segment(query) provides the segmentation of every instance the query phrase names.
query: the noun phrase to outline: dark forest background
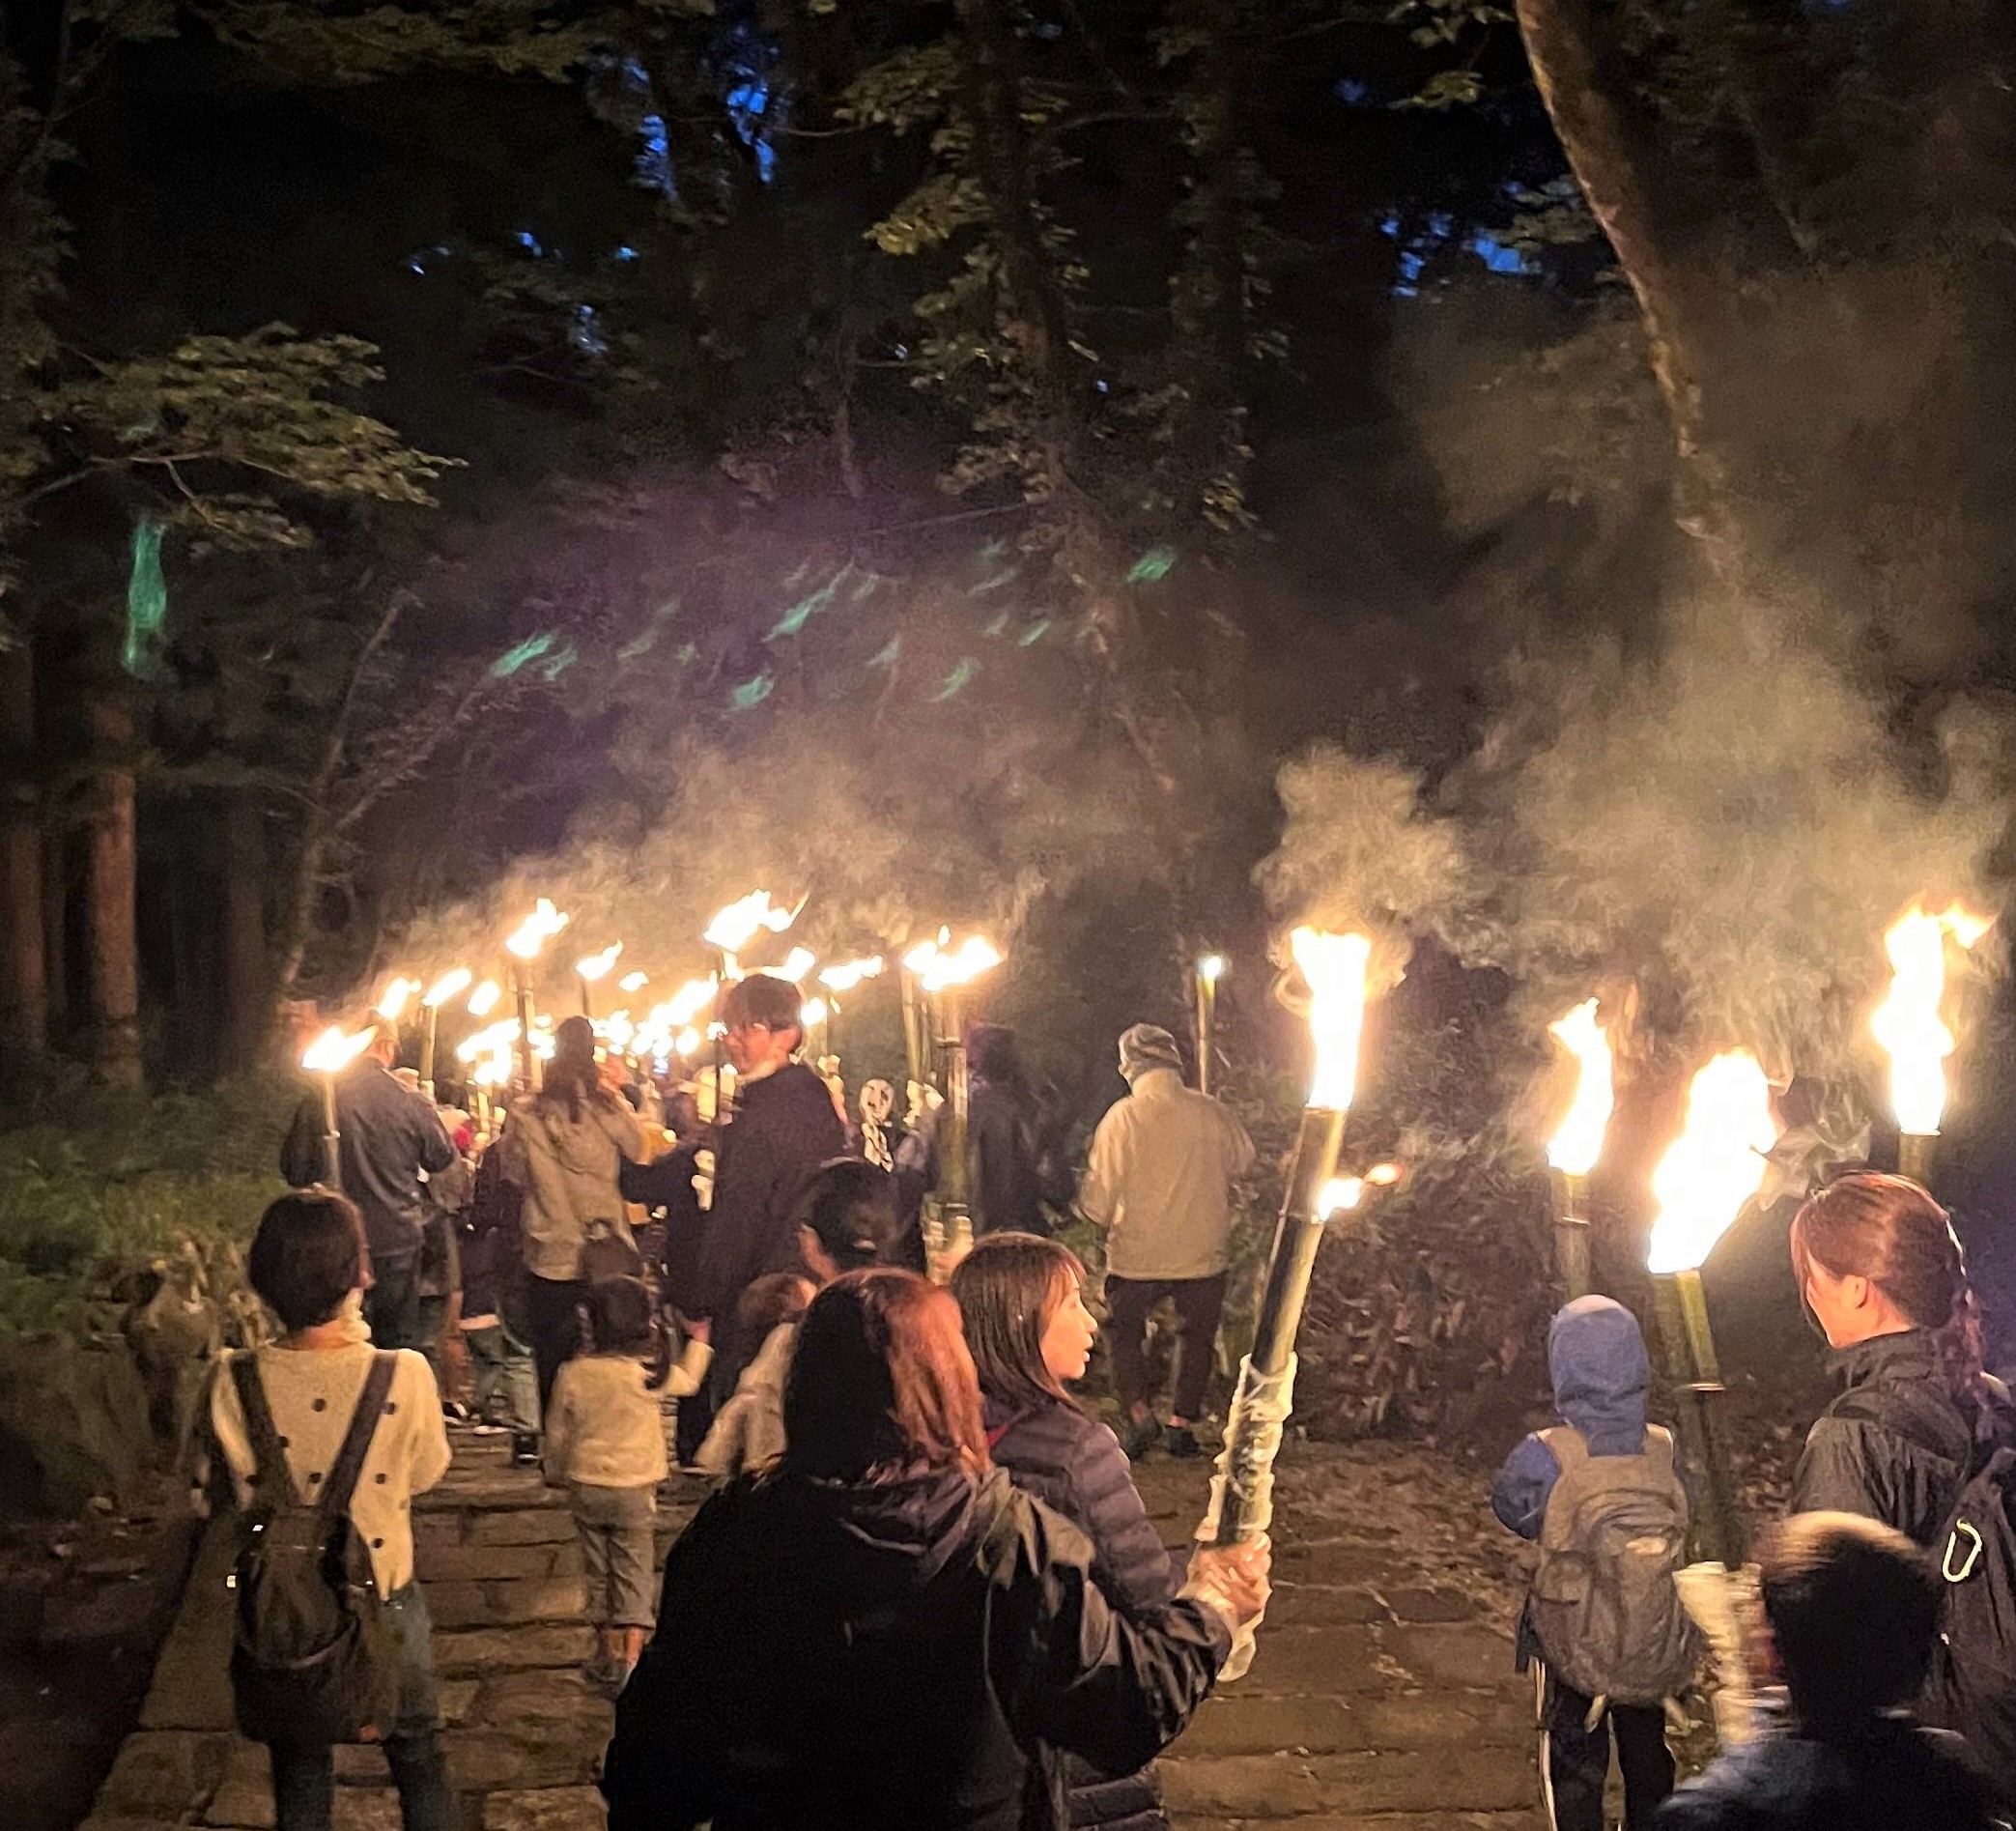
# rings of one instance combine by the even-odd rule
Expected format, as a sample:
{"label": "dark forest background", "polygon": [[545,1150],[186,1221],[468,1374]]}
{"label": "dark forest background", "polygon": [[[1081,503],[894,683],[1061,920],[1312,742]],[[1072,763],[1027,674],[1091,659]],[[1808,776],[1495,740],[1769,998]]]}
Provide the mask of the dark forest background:
{"label": "dark forest background", "polygon": [[[1434,1277],[1382,1261],[1380,1294],[1332,1293],[1360,1359],[1512,1354],[1503,1272],[1461,1248],[1486,1228],[1542,1248],[1529,1093],[1546,1018],[1601,989],[1633,1077],[1609,1202],[1629,1212],[1686,1074],[1710,1045],[1756,1047],[1827,1149],[1882,1124],[1864,1017],[1883,977],[1880,930],[1914,895],[1999,901],[2010,771],[2016,16],[1991,0],[670,0],[612,9],[515,0],[368,11],[288,0],[14,0],[0,63],[1,1025],[25,1083],[198,1086],[254,1069],[302,1000],[338,1010],[392,966],[437,968],[490,948],[535,892],[664,971],[685,972],[706,911],[758,883],[809,898],[805,939],[839,955],[891,947],[942,921],[991,925],[1011,954],[994,999],[1088,1107],[1110,1094],[1110,1038],[1136,1016],[1180,1023],[1189,959],[1228,949],[1227,1058],[1237,1097],[1277,1107],[1294,1062],[1261,962],[1282,916],[1371,923],[1404,980],[1377,1016],[1361,1133],[1411,1169],[1383,1224],[1445,1242]],[[1979,991],[1965,1035],[1947,1171],[1994,1257],[2007,1016]],[[1415,1375],[1363,1383],[1375,1424]]]}

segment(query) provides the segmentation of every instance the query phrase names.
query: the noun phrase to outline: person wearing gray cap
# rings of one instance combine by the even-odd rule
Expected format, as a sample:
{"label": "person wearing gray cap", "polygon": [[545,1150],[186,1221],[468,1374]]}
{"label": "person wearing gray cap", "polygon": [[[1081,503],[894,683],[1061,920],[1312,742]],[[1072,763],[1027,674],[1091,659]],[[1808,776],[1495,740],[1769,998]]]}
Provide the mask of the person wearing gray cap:
{"label": "person wearing gray cap", "polygon": [[1255,1151],[1243,1127],[1217,1100],[1183,1085],[1180,1049],[1169,1030],[1145,1023],[1132,1026],[1120,1038],[1120,1070],[1131,1092],[1106,1112],[1094,1134],[1077,1206],[1092,1223],[1106,1229],[1108,1330],[1117,1393],[1128,1414],[1122,1442],[1131,1458],[1144,1456],[1157,1435],[1145,1353],[1150,1313],[1166,1295],[1174,1303],[1180,1331],[1165,1445],[1174,1457],[1199,1455],[1194,1429],[1204,1399],[1225,1288],[1233,1183],[1252,1166]]}

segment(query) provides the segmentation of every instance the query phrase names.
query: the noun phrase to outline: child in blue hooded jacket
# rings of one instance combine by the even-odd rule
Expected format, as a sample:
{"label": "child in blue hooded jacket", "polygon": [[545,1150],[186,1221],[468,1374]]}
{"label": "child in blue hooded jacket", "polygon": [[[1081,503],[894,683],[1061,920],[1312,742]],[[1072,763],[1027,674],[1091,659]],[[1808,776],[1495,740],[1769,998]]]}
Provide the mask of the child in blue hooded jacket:
{"label": "child in blue hooded jacket", "polygon": [[1544,1797],[1554,1831],[1604,1831],[1604,1798],[1614,1733],[1630,1831],[1646,1831],[1674,1786],[1674,1762],[1664,1737],[1663,1697],[1684,1682],[1693,1645],[1671,1576],[1683,1547],[1688,1504],[1674,1468],[1672,1437],[1645,1420],[1650,1365],[1636,1317],[1611,1299],[1589,1295],[1563,1307],[1550,1324],[1547,1359],[1562,1426],[1529,1435],[1514,1448],[1492,1487],[1492,1510],[1506,1528],[1542,1546],[1541,1567],[1519,1626],[1519,1668],[1535,1672]]}

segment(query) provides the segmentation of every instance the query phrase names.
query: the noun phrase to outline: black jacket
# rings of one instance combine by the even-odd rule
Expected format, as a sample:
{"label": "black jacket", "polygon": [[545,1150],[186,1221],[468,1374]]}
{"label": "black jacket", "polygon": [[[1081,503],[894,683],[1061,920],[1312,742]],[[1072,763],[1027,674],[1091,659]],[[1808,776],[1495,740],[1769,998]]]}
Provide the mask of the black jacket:
{"label": "black jacket", "polygon": [[[1178,1588],[1170,1555],[1146,1512],[1115,1433],[1062,1399],[1017,1411],[989,1398],[985,1417],[994,1459],[1019,1488],[1038,1499],[1083,1531],[1093,1546],[1093,1577],[1109,1603],[1134,1620],[1152,1619],[1168,1607]],[[1069,1763],[1070,1823],[1075,1827],[1122,1827],[1124,1831],[1155,1831],[1167,1823],[1153,1768],[1114,1776],[1075,1757]]]}
{"label": "black jacket", "polygon": [[788,1063],[768,1076],[737,1088],[735,1110],[719,1146],[712,1203],[694,1271],[691,1300],[694,1314],[725,1322],[733,1317],[740,1295],[756,1277],[800,1266],[799,1245],[790,1221],[798,1196],[821,1162],[845,1154],[846,1134],[827,1083],[802,1064]]}
{"label": "black jacket", "polygon": [[[419,1172],[439,1173],[456,1161],[455,1149],[431,1100],[401,1085],[378,1061],[367,1057],[355,1062],[336,1080],[336,1103],[342,1189],[362,1213],[373,1260],[387,1263],[405,1261],[419,1251],[429,1209]],[[281,1149],[280,1172],[295,1187],[305,1187],[325,1178],[324,1109],[320,1094],[304,1099]]]}
{"label": "black jacket", "polygon": [[696,1278],[707,1217],[694,1186],[697,1170],[698,1144],[682,1143],[672,1151],[646,1163],[622,1162],[618,1170],[619,1191],[625,1201],[641,1205],[664,1228],[659,1267],[661,1286],[668,1302],[683,1311],[693,1311]]}
{"label": "black jacket", "polygon": [[1932,1331],[1917,1330],[1870,1339],[1831,1355],[1830,1363],[1845,1376],[1846,1388],[1812,1426],[1795,1479],[1793,1511],[1841,1510],[1880,1520],[1931,1549],[1944,1532],[1975,1451],[1974,1428],[1954,1404],[1941,1368]]}
{"label": "black jacket", "polygon": [[1054,1229],[1044,1206],[1036,1112],[1027,1092],[1014,1081],[996,1083],[976,1076],[971,1085],[969,1108],[969,1148],[972,1163],[973,1222],[976,1236],[1008,1230],[1048,1236]]}
{"label": "black jacket", "polygon": [[1657,1831],[1987,1831],[1996,1824],[1984,1788],[1968,1763],[1958,1738],[1914,1728],[1906,1723],[1879,1718],[1849,1738],[1823,1741],[1794,1732],[1768,1732],[1723,1754],[1701,1777],[1681,1787],[1658,1811]]}
{"label": "black jacket", "polygon": [[1013,1488],[999,1470],[978,1484],[960,1473],[924,1473],[864,1485],[819,1481],[785,1471],[738,1480],[705,1503],[667,1559],[657,1632],[620,1699],[602,1783],[612,1831],[685,1831],[710,1819],[716,1831],[1055,1831],[1066,1821],[1056,1751],[1072,1750],[1123,1771],[1141,1766],[1179,1732],[1210,1688],[1231,1643],[1223,1621],[1202,1604],[1180,1600],[1139,1625],[1107,1606],[1091,1575],[1093,1548],[1078,1530]]}

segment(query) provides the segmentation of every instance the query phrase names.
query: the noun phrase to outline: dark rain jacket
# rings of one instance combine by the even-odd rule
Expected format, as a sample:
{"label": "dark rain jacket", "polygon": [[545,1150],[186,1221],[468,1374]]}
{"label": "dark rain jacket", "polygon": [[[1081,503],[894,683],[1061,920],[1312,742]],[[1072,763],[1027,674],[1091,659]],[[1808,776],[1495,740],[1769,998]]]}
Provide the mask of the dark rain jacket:
{"label": "dark rain jacket", "polygon": [[1831,1365],[1845,1377],[1846,1388],[1812,1426],[1795,1477],[1793,1511],[1840,1510],[1881,1520],[1929,1550],[1941,1539],[1975,1454],[1974,1429],[1957,1407],[1942,1371],[1935,1335],[1930,1330],[1917,1330],[1874,1338],[1830,1355]]}
{"label": "dark rain jacket", "polygon": [[[458,1157],[433,1101],[397,1081],[377,1060],[365,1056],[350,1066],[336,1079],[338,1156],[343,1192],[360,1209],[373,1260],[387,1266],[412,1260],[420,1250],[430,1211],[420,1173],[445,1172]],[[280,1173],[295,1187],[307,1187],[327,1175],[324,1145],[325,1113],[320,1094],[304,1099],[281,1149]]]}
{"label": "dark rain jacket", "polygon": [[800,1268],[801,1255],[792,1218],[797,1198],[820,1164],[846,1152],[846,1133],[828,1084],[803,1064],[787,1063],[771,1074],[738,1087],[732,1121],[722,1130],[711,1206],[694,1270],[690,1303],[695,1314],[729,1323],[742,1294],[759,1275]]}
{"label": "dark rain jacket", "polygon": [[1996,1823],[1985,1789],[1965,1759],[1959,1738],[1916,1728],[1906,1722],[1879,1718],[1860,1728],[1853,1737],[1823,1740],[1793,1732],[1768,1733],[1725,1753],[1699,1778],[1685,1785],[1661,1806],[1654,1821],[1658,1831],[1986,1831]]}
{"label": "dark rain jacket", "polygon": [[926,1472],[861,1485],[816,1480],[786,1470],[736,1481],[705,1503],[667,1559],[657,1632],[620,1698],[602,1784],[611,1831],[685,1831],[710,1819],[716,1831],[1058,1831],[1067,1821],[1059,1752],[1073,1751],[1119,1772],[1140,1768],[1179,1732],[1210,1689],[1231,1639],[1215,1611],[1184,1599],[1137,1623],[1108,1605],[1092,1577],[1093,1548],[1078,1529],[1012,1487],[1002,1470],[977,1483],[959,1472]]}
{"label": "dark rain jacket", "polygon": [[1039,1154],[1038,1117],[1032,1097],[1018,1080],[992,1081],[978,1075],[972,1080],[969,1112],[969,1148],[972,1159],[973,1222],[976,1236],[1011,1230],[1047,1237],[1054,1229],[1045,1206]]}
{"label": "dark rain jacket", "polygon": [[[1178,1588],[1170,1555],[1146,1512],[1115,1433],[1063,1399],[1017,1410],[989,1398],[984,1414],[996,1467],[1006,1470],[1016,1487],[1036,1497],[1083,1531],[1093,1547],[1093,1577],[1108,1602],[1131,1618],[1151,1618],[1168,1606]],[[1071,1826],[1149,1831],[1167,1826],[1153,1768],[1114,1776],[1075,1758],[1068,1764]]]}
{"label": "dark rain jacket", "polygon": [[707,1218],[695,1187],[700,1145],[682,1143],[672,1151],[646,1163],[624,1163],[619,1169],[619,1190],[624,1200],[642,1206],[663,1228],[660,1261],[661,1287],[668,1301],[681,1310],[697,1311],[693,1297]]}
{"label": "dark rain jacket", "polygon": [[[1548,1338],[1549,1370],[1559,1417],[1582,1435],[1592,1456],[1632,1456],[1644,1452],[1650,1366],[1641,1330],[1633,1313],[1607,1297],[1588,1296],[1569,1303],[1552,1319]],[[1561,1473],[1558,1459],[1537,1432],[1514,1446],[1492,1488],[1491,1506],[1500,1522],[1524,1539],[1539,1541],[1548,1501]],[[1541,1651],[1527,1612],[1522,1611],[1517,1636],[1516,1662],[1522,1672]]]}

